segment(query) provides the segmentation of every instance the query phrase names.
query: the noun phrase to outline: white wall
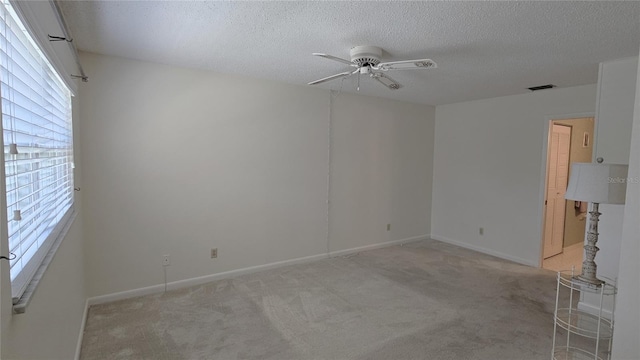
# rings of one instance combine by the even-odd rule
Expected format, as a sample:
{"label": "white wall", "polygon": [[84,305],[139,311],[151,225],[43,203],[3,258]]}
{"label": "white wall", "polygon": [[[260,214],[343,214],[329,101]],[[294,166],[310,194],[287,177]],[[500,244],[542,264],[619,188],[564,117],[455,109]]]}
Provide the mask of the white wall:
{"label": "white wall", "polygon": [[[82,192],[75,194],[75,207],[78,214],[40,282],[24,314],[12,314],[8,267],[4,260],[0,274],[2,281],[2,288],[0,301],[2,308],[0,319],[2,323],[2,351],[0,359],[27,359],[66,360],[74,358],[82,321],[86,297],[84,285],[83,239]],[[74,146],[76,166],[75,177],[75,186],[82,186],[81,161],[82,153],[78,139],[78,113],[79,101],[74,98]]]}
{"label": "white wall", "polygon": [[[433,140],[434,132],[434,110],[421,105],[363,96],[340,94],[333,102],[332,141],[331,218],[331,251],[348,249],[386,241],[429,235],[430,231]],[[387,224],[392,226],[387,232]]]}
{"label": "white wall", "polygon": [[[82,220],[80,215],[71,227],[56,254],[54,259],[41,280],[31,302],[28,306],[25,313],[11,315],[5,320],[3,315],[3,321],[7,321],[3,336],[2,359],[17,359],[68,360],[74,358],[85,305],[84,278],[82,255]],[[2,298],[3,302],[11,303],[11,298]]]}
{"label": "white wall", "polygon": [[[437,106],[432,209],[432,236],[437,239],[447,241],[533,266],[539,265],[542,238],[541,213],[546,144],[548,135],[548,122],[550,118],[562,118],[562,115],[594,112],[596,99],[596,84],[578,87],[554,89],[519,95]],[[484,235],[479,235],[479,227],[484,227]]]}
{"label": "white wall", "polygon": [[[638,358],[640,354],[640,310],[638,306],[640,302],[640,280],[638,276],[640,269],[638,258],[640,251],[640,200],[640,184],[636,181],[628,183],[622,234],[619,270],[619,291],[617,297],[617,306],[612,354],[613,360],[625,360]],[[629,161],[629,178],[636,180],[640,179],[640,68],[637,68],[637,75],[631,144],[631,149]]]}
{"label": "white wall", "polygon": [[[86,249],[89,295],[95,296],[164,283],[161,256],[171,255],[171,265],[167,269],[169,282],[327,252],[327,229],[329,92],[305,86],[297,86],[82,53],[82,61],[92,81],[83,85],[82,131]],[[340,94],[333,112],[334,136],[332,158],[336,165],[332,174],[333,191],[365,186],[384,200],[371,203],[380,209],[364,214],[341,209],[358,202],[360,194],[347,191],[339,197],[333,196],[332,219],[345,222],[332,231],[331,250],[423,235],[429,221],[428,202],[431,148],[434,108]],[[379,230],[395,220],[391,236]],[[218,247],[218,260],[210,259],[209,252],[212,247]],[[348,137],[337,136],[350,128]],[[400,205],[406,198],[412,198],[406,206]],[[360,119],[364,114],[375,115],[368,119]],[[417,174],[418,180],[405,178]]]}

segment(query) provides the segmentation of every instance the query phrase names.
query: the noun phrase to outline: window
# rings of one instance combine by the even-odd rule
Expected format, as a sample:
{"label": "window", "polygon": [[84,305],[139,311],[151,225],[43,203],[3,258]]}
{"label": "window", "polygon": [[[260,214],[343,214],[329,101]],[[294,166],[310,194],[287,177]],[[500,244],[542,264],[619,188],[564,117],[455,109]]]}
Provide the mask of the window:
{"label": "window", "polygon": [[7,217],[7,233],[10,252],[16,255],[10,262],[10,273],[14,305],[19,300],[54,243],[69,220],[73,211],[73,157],[71,93],[24,26],[8,0],[0,0],[0,69],[2,120]]}

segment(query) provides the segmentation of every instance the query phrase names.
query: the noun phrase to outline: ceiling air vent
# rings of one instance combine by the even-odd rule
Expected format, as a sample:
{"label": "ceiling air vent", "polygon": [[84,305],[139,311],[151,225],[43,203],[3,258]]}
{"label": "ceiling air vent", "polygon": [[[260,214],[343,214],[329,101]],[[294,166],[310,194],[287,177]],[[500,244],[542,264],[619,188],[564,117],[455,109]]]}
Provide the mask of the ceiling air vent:
{"label": "ceiling air vent", "polygon": [[546,84],[548,85],[544,85],[527,88],[531,91],[537,91],[547,89],[555,88],[557,86],[552,84]]}

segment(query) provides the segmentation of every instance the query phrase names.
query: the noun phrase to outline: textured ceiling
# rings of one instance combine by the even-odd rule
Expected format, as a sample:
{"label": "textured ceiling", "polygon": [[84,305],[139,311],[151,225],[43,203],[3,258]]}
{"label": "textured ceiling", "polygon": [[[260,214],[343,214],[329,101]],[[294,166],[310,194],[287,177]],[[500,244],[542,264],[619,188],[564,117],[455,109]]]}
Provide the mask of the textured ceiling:
{"label": "textured ceiling", "polygon": [[[371,79],[362,77],[360,93],[375,96],[434,105],[528,92],[527,87],[551,83],[561,87],[597,83],[598,62],[637,55],[640,41],[640,2],[482,2],[331,2],[325,1],[267,2],[121,1],[63,1],[61,5],[76,45],[84,51],[273,80],[303,85],[310,81],[344,71],[349,68],[339,63],[312,56],[311,52],[322,52],[349,59],[349,48],[358,45],[375,45],[384,48],[383,61],[429,57],[438,63],[438,69],[394,72],[391,76],[404,85],[403,89],[391,91]],[[355,92],[355,76],[343,82],[337,80],[317,86]]]}

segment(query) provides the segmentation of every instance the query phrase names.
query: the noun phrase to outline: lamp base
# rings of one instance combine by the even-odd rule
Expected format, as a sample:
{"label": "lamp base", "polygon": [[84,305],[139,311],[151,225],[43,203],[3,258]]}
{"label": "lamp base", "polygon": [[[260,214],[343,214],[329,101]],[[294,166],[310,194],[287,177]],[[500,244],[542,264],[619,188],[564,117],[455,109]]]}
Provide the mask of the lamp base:
{"label": "lamp base", "polygon": [[596,287],[600,287],[604,282],[596,277],[597,266],[594,259],[599,249],[596,245],[598,238],[598,224],[600,213],[598,203],[592,203],[592,211],[590,211],[589,224],[589,228],[587,234],[587,242],[584,247],[585,251],[585,258],[582,264],[582,271],[581,275],[575,276],[574,279],[582,283]]}

